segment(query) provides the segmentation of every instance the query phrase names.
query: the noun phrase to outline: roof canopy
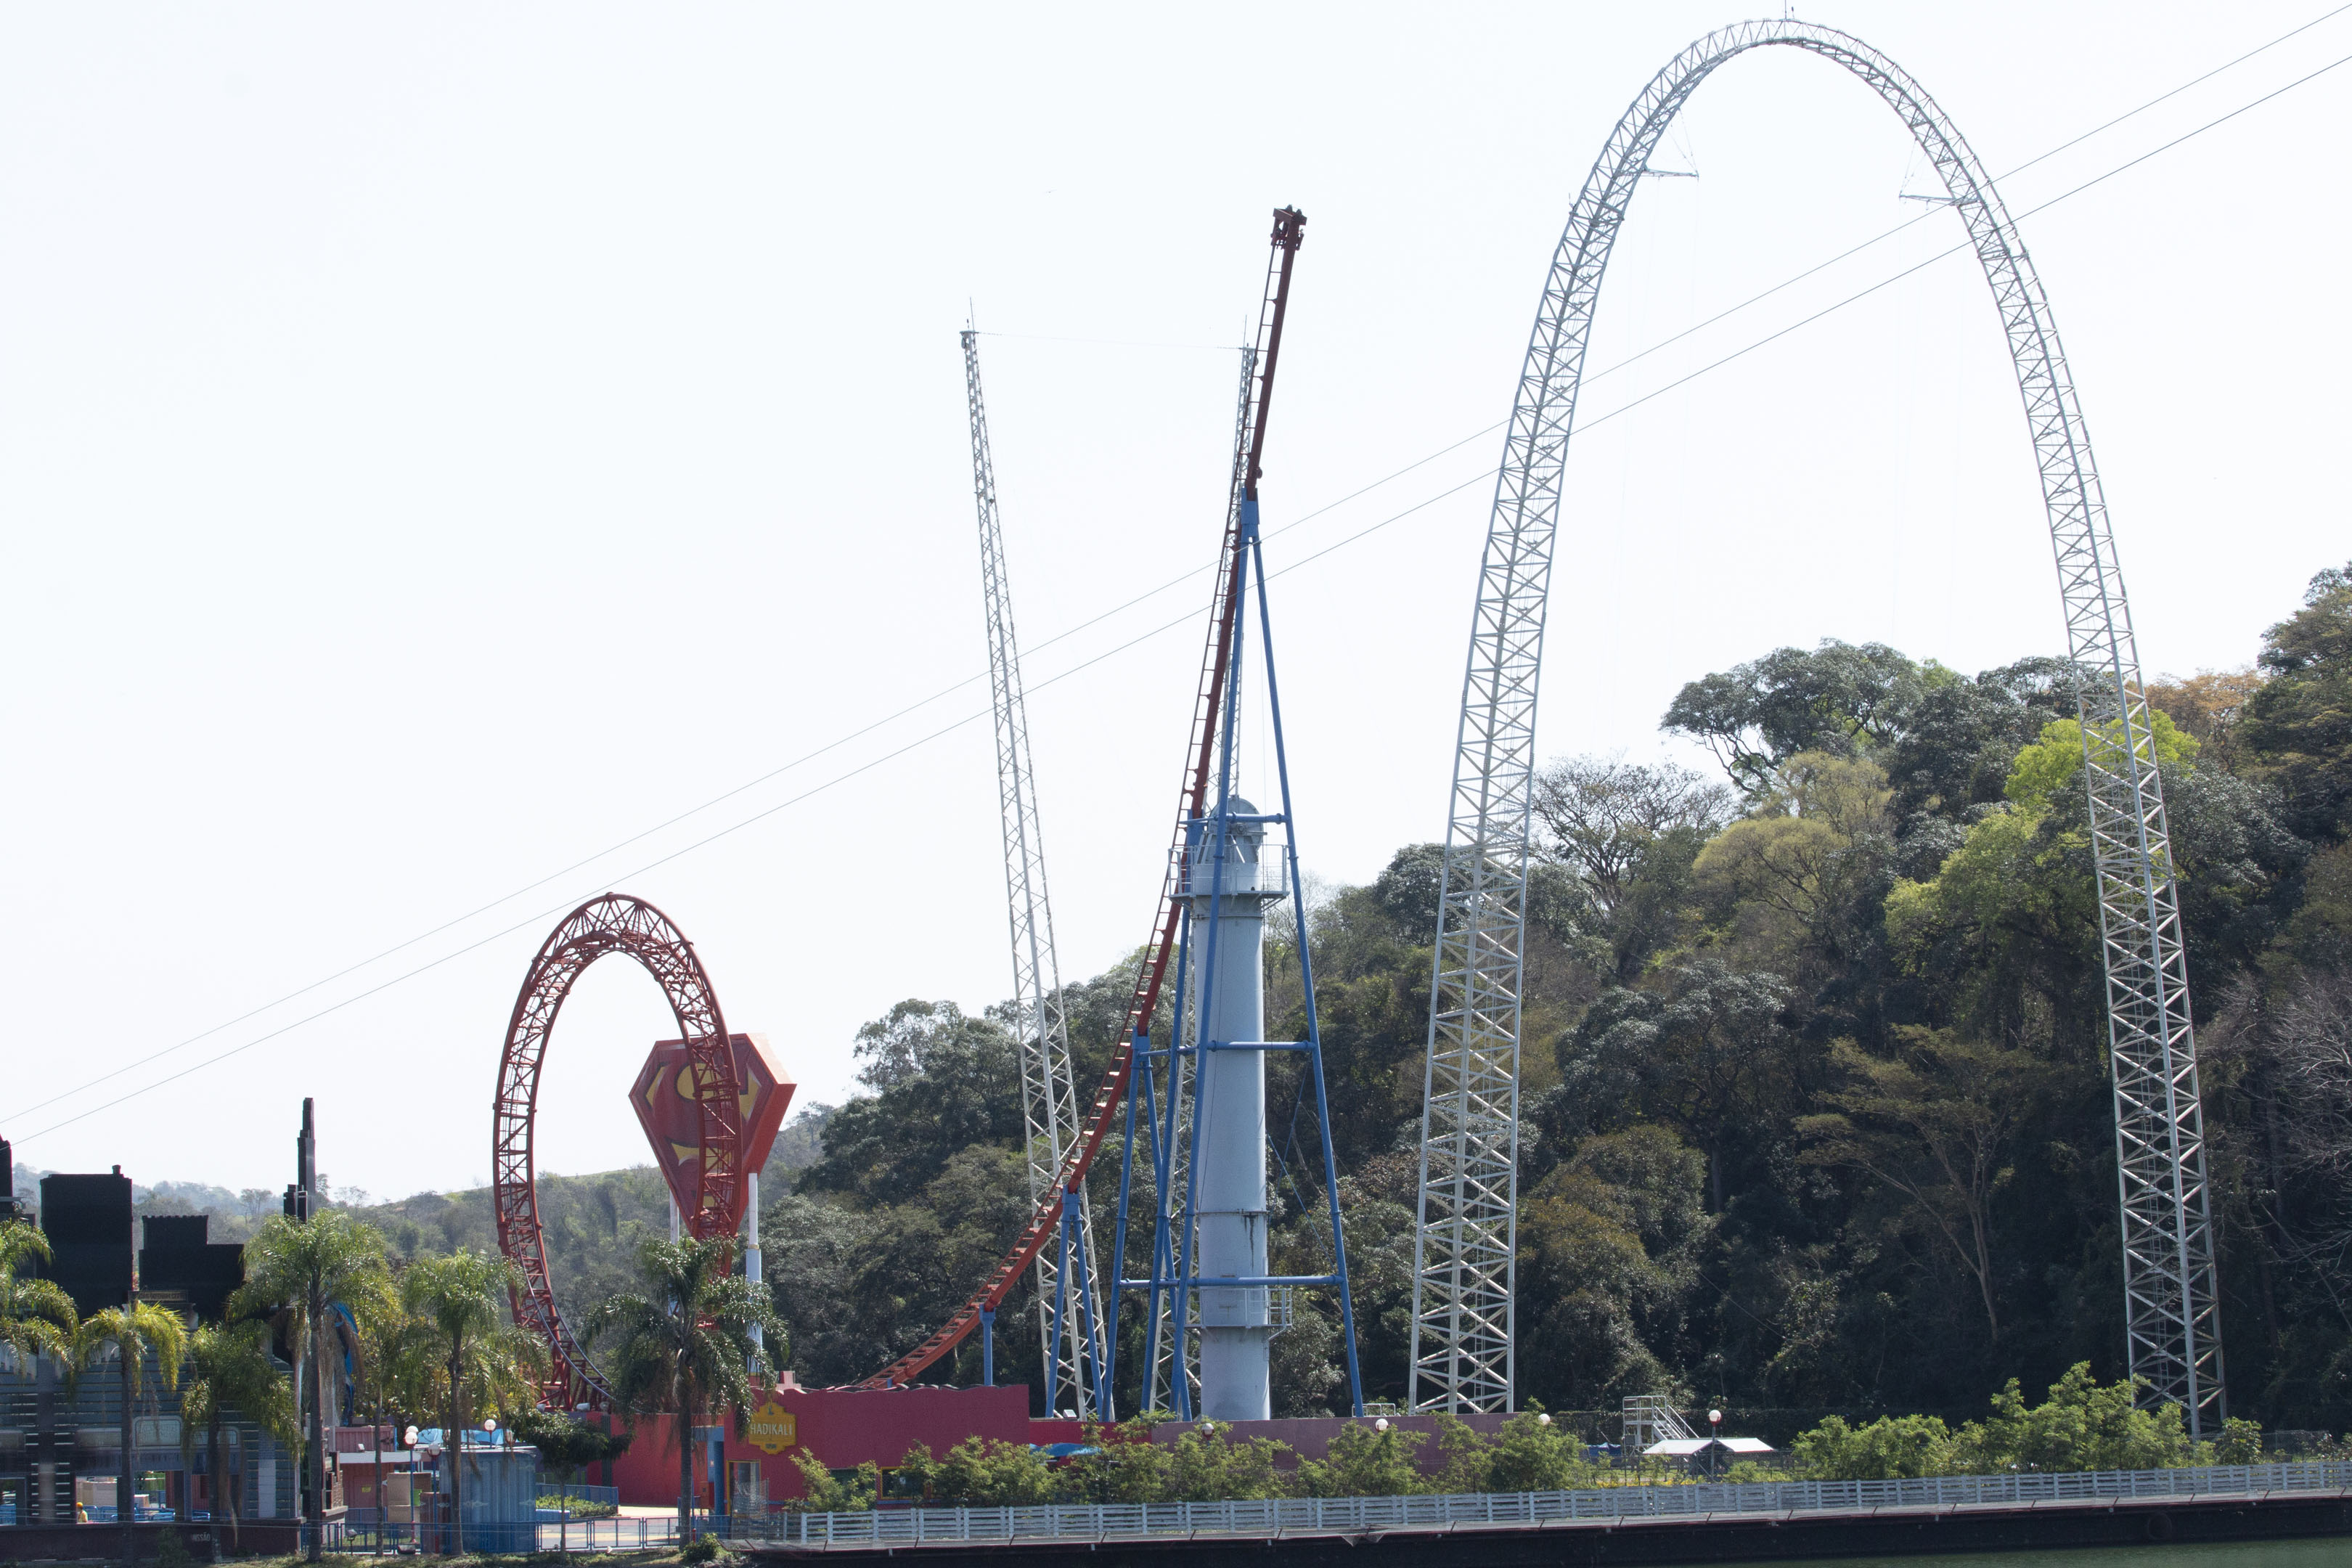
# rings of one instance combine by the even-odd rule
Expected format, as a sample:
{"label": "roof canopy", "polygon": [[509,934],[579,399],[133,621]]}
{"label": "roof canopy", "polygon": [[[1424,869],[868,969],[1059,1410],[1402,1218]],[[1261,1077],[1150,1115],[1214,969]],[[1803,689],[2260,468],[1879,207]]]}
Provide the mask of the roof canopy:
{"label": "roof canopy", "polygon": [[1643,1450],[1643,1454],[1669,1458],[1687,1458],[1716,1448],[1728,1453],[1743,1455],[1763,1454],[1776,1452],[1770,1446],[1757,1438],[1733,1436],[1664,1440],[1654,1444]]}

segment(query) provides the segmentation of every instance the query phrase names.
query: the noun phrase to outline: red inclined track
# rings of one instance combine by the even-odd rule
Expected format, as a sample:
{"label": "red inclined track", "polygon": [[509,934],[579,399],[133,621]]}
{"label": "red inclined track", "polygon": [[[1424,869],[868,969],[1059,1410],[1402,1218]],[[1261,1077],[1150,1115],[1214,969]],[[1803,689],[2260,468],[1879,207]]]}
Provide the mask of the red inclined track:
{"label": "red inclined track", "polygon": [[1267,281],[1253,357],[1256,395],[1244,400],[1234,460],[1228,510],[1189,749],[1153,933],[1146,946],[1122,1031],[1079,1136],[1010,1251],[995,1265],[977,1291],[940,1327],[907,1355],[855,1386],[877,1389],[908,1383],[958,1345],[1013,1290],[1060,1223],[1064,1194],[1077,1189],[1096,1157],[1131,1083],[1136,1037],[1150,1033],[1166,970],[1175,952],[1180,910],[1177,897],[1192,821],[1203,816],[1238,610],[1244,499],[1254,498],[1292,268],[1306,218],[1293,208],[1276,211]]}

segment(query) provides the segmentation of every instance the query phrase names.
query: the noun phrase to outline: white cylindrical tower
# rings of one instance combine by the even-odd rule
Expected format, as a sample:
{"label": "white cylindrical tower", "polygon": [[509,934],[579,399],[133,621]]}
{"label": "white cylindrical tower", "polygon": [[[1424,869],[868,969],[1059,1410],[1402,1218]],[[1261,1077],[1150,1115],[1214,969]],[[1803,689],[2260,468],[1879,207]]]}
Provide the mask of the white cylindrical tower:
{"label": "white cylindrical tower", "polygon": [[[1265,1060],[1262,1049],[1202,1050],[1196,1078],[1197,1163],[1194,1170],[1197,1224],[1196,1278],[1264,1277],[1268,1271]],[[1259,875],[1265,828],[1255,821],[1231,825],[1218,898],[1213,822],[1205,822],[1189,869],[1188,890],[1192,902],[1192,993],[1200,999],[1199,1045],[1258,1044],[1264,1040],[1263,949],[1264,908],[1284,896],[1280,875]],[[1220,1420],[1269,1419],[1269,1291],[1261,1287],[1204,1287],[1199,1291],[1201,1417]],[[1212,987],[1202,987],[1212,928],[1215,933],[1215,970]],[[1230,803],[1234,816],[1255,816],[1257,808],[1236,796]]]}
{"label": "white cylindrical tower", "polygon": [[[756,1287],[763,1282],[759,1210],[760,1202],[759,1172],[751,1171],[745,1173],[746,1199],[743,1224],[745,1241],[745,1279]],[[755,1351],[752,1368],[755,1374],[761,1371],[761,1359],[764,1352],[763,1328],[754,1323],[749,1335]]]}

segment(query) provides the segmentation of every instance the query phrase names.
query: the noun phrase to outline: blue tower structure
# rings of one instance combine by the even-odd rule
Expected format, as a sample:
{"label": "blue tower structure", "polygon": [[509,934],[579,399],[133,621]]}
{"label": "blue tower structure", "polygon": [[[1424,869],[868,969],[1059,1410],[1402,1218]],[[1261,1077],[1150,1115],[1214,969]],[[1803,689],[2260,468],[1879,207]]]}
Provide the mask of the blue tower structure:
{"label": "blue tower structure", "polygon": [[[1351,1412],[1361,1415],[1362,1398],[1292,797],[1260,537],[1257,480],[1293,260],[1305,218],[1288,208],[1277,212],[1259,343],[1244,357],[1233,575],[1219,607],[1230,620],[1212,807],[1189,820],[1176,889],[1179,911],[1176,989],[1168,1040],[1158,1046],[1142,1027],[1132,1041],[1137,1070],[1127,1110],[1112,1274],[1118,1299],[1139,1292],[1144,1300],[1147,1346],[1139,1407],[1171,1411],[1178,1418],[1262,1419],[1270,1415],[1269,1342],[1289,1321],[1295,1291],[1329,1289],[1339,1300]],[[1268,1272],[1269,1227],[1265,1085],[1266,1052],[1297,1053],[1303,1059],[1298,1107],[1312,1093],[1333,1255],[1328,1272],[1285,1275]],[[1236,794],[1236,739],[1248,604],[1255,600],[1278,810],[1265,813]],[[1265,1037],[1262,936],[1266,910],[1287,900],[1296,917],[1295,948],[1304,1005],[1304,1038],[1276,1042]],[[1148,1273],[1126,1277],[1139,1162],[1149,1171],[1152,1194]]]}

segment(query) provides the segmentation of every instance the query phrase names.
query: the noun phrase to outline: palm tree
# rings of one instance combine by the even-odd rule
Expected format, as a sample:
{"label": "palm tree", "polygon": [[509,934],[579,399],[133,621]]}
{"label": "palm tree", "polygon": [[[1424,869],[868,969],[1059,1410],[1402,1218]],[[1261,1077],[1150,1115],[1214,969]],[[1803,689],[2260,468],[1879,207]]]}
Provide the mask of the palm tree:
{"label": "palm tree", "polygon": [[536,1340],[508,1322],[505,1311],[510,1292],[520,1282],[520,1270],[507,1258],[491,1253],[460,1251],[450,1255],[423,1258],[409,1265],[400,1279],[404,1309],[427,1324],[442,1355],[443,1393],[448,1401],[444,1439],[450,1460],[451,1522],[455,1550],[463,1552],[462,1509],[463,1436],[468,1409],[483,1406],[507,1407],[535,1395],[537,1380],[545,1364],[545,1352]]}
{"label": "palm tree", "polygon": [[72,1341],[72,1360],[77,1375],[97,1363],[103,1352],[111,1346],[119,1362],[121,1398],[120,1436],[121,1461],[116,1489],[116,1509],[122,1530],[124,1563],[135,1563],[136,1541],[132,1496],[135,1463],[133,1400],[142,1388],[144,1357],[152,1352],[156,1356],[159,1375],[166,1390],[176,1388],[187,1346],[187,1332],[179,1317],[157,1304],[134,1300],[125,1306],[102,1309],[81,1322]]}
{"label": "palm tree", "polygon": [[232,1300],[231,1316],[283,1311],[291,1343],[308,1362],[301,1383],[307,1394],[309,1466],[311,1519],[307,1554],[314,1563],[322,1553],[321,1531],[315,1527],[326,1504],[324,1364],[328,1321],[339,1303],[359,1316],[378,1310],[390,1298],[390,1277],[380,1232],[340,1211],[329,1210],[303,1222],[286,1215],[272,1216],[246,1248],[247,1282]]}
{"label": "palm tree", "polygon": [[693,1497],[691,1429],[699,1415],[731,1407],[740,1428],[753,1394],[748,1368],[757,1350],[751,1336],[755,1326],[766,1331],[768,1364],[783,1364],[788,1356],[784,1327],[765,1288],[730,1274],[730,1239],[649,1240],[639,1250],[639,1268],[648,1289],[644,1294],[615,1293],[595,1308],[587,1321],[584,1336],[591,1344],[609,1337],[614,1343],[610,1366],[616,1394],[632,1412],[671,1415],[680,1463],[679,1530],[681,1540],[691,1536]]}
{"label": "palm tree", "polygon": [[79,1320],[72,1299],[54,1281],[39,1278],[17,1279],[17,1270],[28,1260],[47,1260],[51,1252],[45,1234],[31,1225],[12,1221],[0,1226],[0,1364],[20,1369],[29,1376],[36,1375],[37,1358],[45,1354],[66,1360]]}
{"label": "palm tree", "polygon": [[231,1413],[255,1424],[291,1448],[300,1443],[299,1424],[288,1384],[270,1354],[268,1327],[260,1321],[199,1326],[190,1342],[188,1376],[182,1401],[182,1449],[188,1456],[196,1426],[203,1426],[215,1518],[210,1534],[213,1562],[222,1561],[217,1516],[225,1504],[232,1532],[238,1531],[240,1504],[236,1489],[228,1484],[222,1442],[222,1427]]}
{"label": "palm tree", "polygon": [[51,1252],[45,1234],[30,1225],[13,1221],[0,1226],[0,1346],[26,1363],[43,1353],[66,1358],[79,1321],[71,1298],[54,1281],[38,1278],[18,1279],[16,1273],[26,1259],[48,1260]]}
{"label": "palm tree", "polygon": [[446,1411],[447,1402],[443,1390],[443,1361],[437,1331],[432,1323],[409,1313],[404,1305],[396,1313],[379,1320],[373,1329],[376,1346],[371,1359],[382,1399],[394,1414],[396,1421],[424,1426],[437,1425],[436,1412]]}

